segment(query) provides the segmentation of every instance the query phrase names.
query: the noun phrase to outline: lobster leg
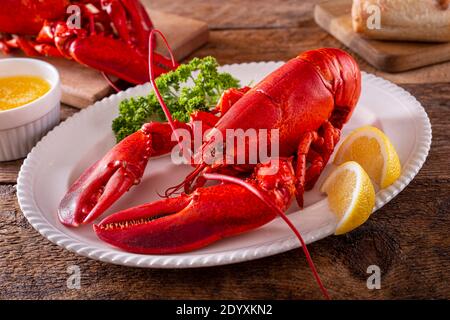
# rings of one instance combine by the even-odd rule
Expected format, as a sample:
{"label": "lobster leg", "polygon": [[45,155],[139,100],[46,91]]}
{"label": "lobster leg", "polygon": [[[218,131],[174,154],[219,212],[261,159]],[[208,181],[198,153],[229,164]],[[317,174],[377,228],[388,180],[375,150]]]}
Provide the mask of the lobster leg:
{"label": "lobster leg", "polygon": [[307,163],[307,156],[309,152],[311,145],[317,138],[317,132],[308,132],[303,135],[300,141],[297,152],[297,156],[296,175],[297,179],[296,188],[296,199],[299,206],[301,209],[303,206],[303,197],[305,190],[305,186]]}
{"label": "lobster leg", "polygon": [[10,39],[6,40],[4,40],[5,48],[3,51],[7,54],[10,49],[20,48],[27,56],[38,56],[39,52],[35,49],[36,44],[25,36],[21,36],[13,35]]}
{"label": "lobster leg", "polygon": [[[150,254],[163,254],[183,252],[198,249],[225,237],[235,235],[262,226],[275,218],[277,214],[247,189],[238,185],[227,183],[196,189],[192,194],[161,200],[119,212],[106,218],[98,224],[94,225],[94,229],[99,238],[110,244],[130,252]],[[275,205],[283,211],[287,209],[295,192],[294,173],[290,159],[280,159],[279,163],[261,164],[256,167],[252,176],[246,181],[269,197]],[[279,167],[272,171],[277,173],[273,175],[266,175],[267,167],[274,165]]]}
{"label": "lobster leg", "polygon": [[[331,123],[327,121],[323,126],[323,130],[324,130],[322,142],[319,148],[320,153],[315,152],[311,147],[310,152],[313,156],[310,167],[306,171],[305,190],[309,190],[313,188],[333,152],[335,147],[339,140],[340,136],[340,130],[334,127]],[[313,143],[313,147],[315,147]]]}
{"label": "lobster leg", "polygon": [[[99,161],[86,170],[72,185],[60,203],[58,210],[58,215],[61,222],[66,225],[75,227],[92,221],[99,216],[135,184],[139,183],[148,161],[149,157],[163,154],[169,152],[177,142],[171,141],[172,130],[167,123],[152,122],[144,125],[140,130],[124,139],[112,149]],[[177,126],[186,128],[186,125],[177,122]]]}
{"label": "lobster leg", "polygon": [[0,34],[0,50],[6,54],[9,54],[11,49],[8,45],[6,39],[4,39]]}
{"label": "lobster leg", "polygon": [[311,147],[307,155],[307,160],[310,164],[305,173],[305,188],[304,186],[305,191],[310,190],[309,184],[314,180],[313,184],[314,186],[316,180],[319,176],[321,174],[322,170],[327,162],[325,161],[323,156]]}
{"label": "lobster leg", "polygon": [[7,54],[10,53],[11,49],[20,49],[28,56],[37,56],[41,55],[43,56],[62,57],[61,52],[52,44],[45,42],[41,42],[38,40],[32,40],[26,36],[22,36],[15,35],[8,37],[10,39],[0,37],[0,50]]}
{"label": "lobster leg", "polygon": [[[296,174],[297,178],[296,191],[297,204],[302,208],[303,206],[303,197],[305,190],[309,190],[313,187],[323,170],[335,148],[340,136],[340,130],[335,128],[328,120],[323,125],[320,131],[324,132],[320,135],[315,132],[309,132],[304,135],[299,144],[297,154],[297,161]],[[319,152],[313,149],[315,148],[319,149]],[[309,167],[306,166],[310,163]]]}
{"label": "lobster leg", "polygon": [[149,35],[151,29],[153,29],[153,25],[151,20],[142,4],[136,0],[99,0],[101,8],[108,14],[120,38],[124,40],[128,45],[137,47],[137,49],[142,55],[147,56]]}

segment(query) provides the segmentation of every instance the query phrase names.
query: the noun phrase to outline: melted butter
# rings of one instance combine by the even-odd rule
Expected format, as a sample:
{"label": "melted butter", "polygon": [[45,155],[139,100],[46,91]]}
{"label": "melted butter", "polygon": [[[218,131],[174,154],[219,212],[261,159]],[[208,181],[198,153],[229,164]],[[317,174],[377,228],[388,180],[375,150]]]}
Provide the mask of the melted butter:
{"label": "melted butter", "polygon": [[31,102],[42,96],[50,90],[50,84],[45,80],[36,76],[14,76],[10,77],[0,77],[0,111],[16,108]]}

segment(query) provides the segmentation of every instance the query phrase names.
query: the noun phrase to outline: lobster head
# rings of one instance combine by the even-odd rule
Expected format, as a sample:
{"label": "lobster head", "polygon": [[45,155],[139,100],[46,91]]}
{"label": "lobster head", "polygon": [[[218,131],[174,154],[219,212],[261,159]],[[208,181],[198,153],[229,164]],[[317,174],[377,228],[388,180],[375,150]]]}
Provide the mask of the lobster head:
{"label": "lobster head", "polygon": [[[279,138],[278,150],[281,156],[291,156],[297,148],[301,137],[308,132],[318,132],[328,120],[337,129],[341,129],[345,123],[349,120],[353,113],[361,93],[361,74],[358,65],[352,56],[342,50],[333,48],[323,48],[302,53],[273,72],[234,102],[208,134],[205,142],[195,155],[196,163],[205,163],[212,168],[222,166],[222,163],[238,163],[240,169],[247,168],[241,164],[247,164],[253,147],[265,145],[268,154],[272,154],[272,147],[277,141],[272,141],[274,134],[272,130],[278,130]],[[240,143],[229,144],[227,132],[231,129],[244,138],[242,142],[242,148],[236,148]],[[232,149],[233,158],[229,162],[227,149]],[[258,152],[257,161],[264,161]],[[240,157],[245,161],[239,161]],[[221,138],[217,139],[218,133]]]}
{"label": "lobster head", "polygon": [[326,88],[328,88],[334,97],[335,111],[338,114],[332,115],[337,120],[334,126],[341,128],[350,119],[359,99],[361,91],[361,73],[358,65],[354,58],[346,52],[342,50],[334,48],[322,48],[305,52],[298,56],[299,59],[309,62],[314,65],[321,77]]}

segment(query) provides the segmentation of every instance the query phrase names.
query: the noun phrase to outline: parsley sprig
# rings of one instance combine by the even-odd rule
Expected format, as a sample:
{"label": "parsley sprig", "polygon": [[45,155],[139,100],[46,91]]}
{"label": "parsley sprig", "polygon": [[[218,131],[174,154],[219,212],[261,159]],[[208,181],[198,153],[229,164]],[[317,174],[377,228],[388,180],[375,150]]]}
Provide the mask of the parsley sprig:
{"label": "parsley sprig", "polygon": [[[156,83],[160,92],[174,119],[184,122],[189,121],[189,117],[191,113],[197,110],[208,110],[216,104],[222,94],[226,89],[239,87],[239,81],[227,73],[222,73],[218,71],[218,64],[215,58],[209,56],[204,58],[194,58],[189,63],[180,65],[176,70],[167,73],[160,76],[156,79]],[[145,123],[151,120],[161,121],[165,121],[165,116],[154,93],[148,95],[124,100],[119,104],[119,116],[113,120],[112,127],[118,141],[135,132]]]}

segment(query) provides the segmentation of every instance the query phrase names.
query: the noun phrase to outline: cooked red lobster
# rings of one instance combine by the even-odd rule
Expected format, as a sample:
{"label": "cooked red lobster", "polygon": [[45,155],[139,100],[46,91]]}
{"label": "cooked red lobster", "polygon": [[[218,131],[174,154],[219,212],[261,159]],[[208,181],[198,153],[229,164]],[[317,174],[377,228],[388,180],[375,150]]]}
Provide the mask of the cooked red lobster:
{"label": "cooked red lobster", "polygon": [[[306,52],[287,62],[252,88],[230,89],[224,93],[214,113],[198,112],[192,115],[192,120],[202,120],[204,126],[224,133],[230,129],[276,129],[279,135],[279,157],[260,164],[229,165],[218,162],[206,162],[211,156],[211,148],[218,140],[207,139],[199,150],[195,150],[194,158],[201,159],[195,169],[182,184],[186,193],[115,213],[94,226],[95,232],[102,240],[130,252],[153,254],[175,253],[198,249],[222,238],[242,233],[266,224],[277,216],[276,210],[286,211],[294,197],[302,207],[304,191],[312,188],[328,161],[340,136],[340,130],[351,117],[360,95],[361,87],[361,77],[358,65],[350,55],[338,49],[325,48]],[[170,140],[172,130],[169,123],[150,122],[119,143],[103,158],[86,170],[71,187],[61,202],[58,211],[60,221],[67,226],[76,226],[90,222],[97,218],[134,184],[139,183],[149,158],[169,152],[178,142]],[[205,180],[217,178],[224,174],[243,177],[245,186],[225,181],[217,185],[205,186]],[[174,127],[193,130],[193,122],[187,124],[175,122]],[[247,150],[234,150],[236,156]]]}
{"label": "cooked red lobster", "polygon": [[[152,21],[141,3],[137,0],[79,0],[75,1],[59,0],[32,1],[27,0],[2,0],[0,6],[0,50],[9,53],[13,49],[21,49],[28,56],[45,56],[64,57],[114,76],[134,84],[141,84],[149,81],[148,68],[148,42],[149,34],[153,27]],[[154,68],[156,76],[173,68],[171,60],[155,53]],[[79,10],[79,27],[72,23],[71,17],[75,14]]]}

